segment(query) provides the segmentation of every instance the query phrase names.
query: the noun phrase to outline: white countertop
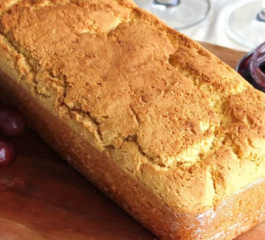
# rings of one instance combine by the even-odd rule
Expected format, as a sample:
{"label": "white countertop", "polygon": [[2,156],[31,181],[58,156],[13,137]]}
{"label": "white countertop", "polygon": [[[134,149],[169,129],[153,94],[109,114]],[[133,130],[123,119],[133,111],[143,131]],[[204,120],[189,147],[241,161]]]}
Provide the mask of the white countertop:
{"label": "white countertop", "polygon": [[199,24],[195,26],[181,31],[181,32],[195,40],[207,42],[218,45],[230,48],[235,49],[246,51],[250,51],[251,49],[243,46],[237,43],[230,38],[227,34],[225,30],[225,24],[227,20],[228,13],[231,6],[239,2],[242,2],[242,0],[212,0],[212,8],[210,13],[208,17],[204,21]]}

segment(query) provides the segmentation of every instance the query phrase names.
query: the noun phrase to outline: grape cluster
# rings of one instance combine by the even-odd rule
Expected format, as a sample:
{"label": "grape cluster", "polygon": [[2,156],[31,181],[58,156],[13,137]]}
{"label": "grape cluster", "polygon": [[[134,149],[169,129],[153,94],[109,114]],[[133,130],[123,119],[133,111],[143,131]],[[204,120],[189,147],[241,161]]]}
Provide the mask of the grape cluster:
{"label": "grape cluster", "polygon": [[18,135],[22,133],[25,129],[26,127],[26,123],[25,119],[21,113],[16,109],[10,106],[2,104],[0,104],[0,168],[4,166],[6,166],[12,163],[15,159],[16,155],[15,151],[15,147],[12,141],[9,137],[13,137]]}

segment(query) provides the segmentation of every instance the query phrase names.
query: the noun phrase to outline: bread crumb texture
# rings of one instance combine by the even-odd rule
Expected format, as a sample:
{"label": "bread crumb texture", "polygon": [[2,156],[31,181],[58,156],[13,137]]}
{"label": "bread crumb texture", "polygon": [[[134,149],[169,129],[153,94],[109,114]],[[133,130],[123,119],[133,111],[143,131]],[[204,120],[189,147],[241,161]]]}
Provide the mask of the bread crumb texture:
{"label": "bread crumb texture", "polygon": [[198,44],[172,29],[128,0],[0,0],[0,68],[37,98],[43,105],[77,131],[98,150],[103,152],[149,189],[175,212],[200,213],[217,207],[228,197],[260,178],[264,177],[265,167],[265,95],[254,89],[234,71]]}

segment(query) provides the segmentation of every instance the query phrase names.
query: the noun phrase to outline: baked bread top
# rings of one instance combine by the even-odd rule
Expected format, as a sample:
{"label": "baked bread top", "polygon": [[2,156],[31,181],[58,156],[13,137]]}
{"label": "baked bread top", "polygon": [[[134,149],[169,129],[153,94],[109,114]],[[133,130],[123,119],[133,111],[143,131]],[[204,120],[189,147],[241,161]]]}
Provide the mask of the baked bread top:
{"label": "baked bread top", "polygon": [[198,44],[169,27],[147,12],[138,8],[131,0],[0,0],[0,7],[0,68],[33,95],[47,108],[77,131],[99,151],[103,151],[129,173],[145,185],[173,211],[188,213],[201,213],[217,207],[228,197],[264,176],[265,168],[265,95],[256,90],[229,67]]}

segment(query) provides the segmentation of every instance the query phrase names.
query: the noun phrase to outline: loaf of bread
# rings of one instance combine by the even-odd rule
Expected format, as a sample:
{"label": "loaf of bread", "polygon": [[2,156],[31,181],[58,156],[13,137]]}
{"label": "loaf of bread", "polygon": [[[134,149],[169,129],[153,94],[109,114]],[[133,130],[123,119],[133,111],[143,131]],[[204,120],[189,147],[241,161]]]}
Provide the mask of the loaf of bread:
{"label": "loaf of bread", "polygon": [[105,193],[162,240],[230,240],[265,220],[265,95],[252,87],[233,70],[198,44],[169,27],[150,14],[140,9],[131,0],[0,0],[0,92],[5,95],[23,111],[32,127],[72,165]]}

